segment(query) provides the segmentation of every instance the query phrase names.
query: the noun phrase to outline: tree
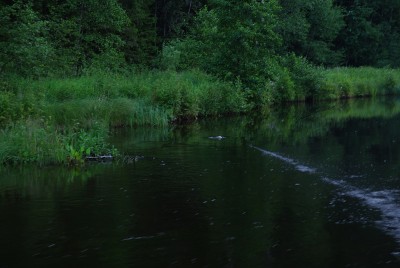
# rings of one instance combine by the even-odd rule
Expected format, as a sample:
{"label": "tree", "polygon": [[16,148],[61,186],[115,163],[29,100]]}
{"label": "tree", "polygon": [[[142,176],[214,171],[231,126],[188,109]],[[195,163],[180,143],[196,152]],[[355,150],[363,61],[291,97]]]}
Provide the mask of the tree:
{"label": "tree", "polygon": [[181,37],[185,36],[188,32],[193,18],[197,11],[201,9],[207,2],[207,0],[155,0],[155,13],[157,20],[157,33],[160,38],[162,42],[170,40],[174,38]]}
{"label": "tree", "polygon": [[0,14],[0,73],[15,73],[26,76],[34,76],[46,74],[49,70],[48,65],[51,61],[52,56],[54,51],[51,43],[47,37],[47,28],[48,22],[41,20],[36,12],[32,8],[32,4],[21,1],[16,1],[10,5],[1,5]]}
{"label": "tree", "polygon": [[149,65],[150,63],[155,57],[157,53],[157,48],[158,42],[156,25],[157,19],[154,14],[155,2],[154,0],[149,1],[147,0],[121,0],[122,5],[132,23],[125,28],[122,36],[125,43],[123,49],[126,60],[130,64],[134,64]]}
{"label": "tree", "polygon": [[278,29],[283,38],[284,50],[294,52],[299,56],[303,56],[315,63],[331,66],[339,64],[342,57],[340,49],[335,49],[334,42],[344,25],[343,16],[341,10],[333,4],[333,0],[313,0],[309,1],[295,0],[280,0],[281,10],[279,15],[280,21]]}
{"label": "tree", "polygon": [[337,46],[344,47],[346,55],[346,65],[360,66],[374,64],[379,50],[379,43],[381,42],[382,34],[378,26],[371,22],[371,16],[374,11],[371,7],[356,4],[347,9],[345,15],[346,26],[343,30],[338,41]]}
{"label": "tree", "polygon": [[399,35],[400,29],[400,20],[398,14],[400,14],[400,2],[396,0],[354,0],[348,1],[340,0],[336,0],[337,4],[341,6],[344,10],[346,27],[342,30],[336,43],[337,47],[343,48],[346,56],[346,64],[356,66],[368,65],[383,66],[391,66],[396,67],[400,66],[400,51],[399,53],[400,41]]}
{"label": "tree", "polygon": [[57,60],[59,69],[66,71],[70,70],[71,74],[79,75],[86,67],[107,68],[114,68],[124,63],[123,56],[121,52],[124,42],[121,36],[124,29],[129,25],[130,21],[126,13],[116,0],[70,0],[64,1],[55,0],[51,1],[46,1],[41,5],[37,7],[41,9],[43,15],[48,17],[50,33],[50,37],[54,44],[57,52]]}
{"label": "tree", "polygon": [[[212,10],[206,7],[199,12],[195,21],[195,24],[188,38],[172,43],[171,46],[175,47],[180,58],[183,68],[191,68],[196,67],[227,80],[239,80],[246,86],[250,88],[254,88],[264,83],[268,76],[268,61],[272,59],[280,42],[279,36],[275,33],[277,4],[275,0],[265,1],[248,0],[242,1],[238,0],[232,1],[219,0],[217,1],[212,1]],[[168,51],[174,51],[170,46]]]}

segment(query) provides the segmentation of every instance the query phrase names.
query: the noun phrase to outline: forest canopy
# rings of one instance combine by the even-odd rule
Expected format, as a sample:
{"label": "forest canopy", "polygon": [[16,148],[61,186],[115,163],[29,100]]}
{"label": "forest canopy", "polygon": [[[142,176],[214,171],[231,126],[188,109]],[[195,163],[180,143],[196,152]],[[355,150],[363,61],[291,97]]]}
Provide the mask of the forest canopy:
{"label": "forest canopy", "polygon": [[224,79],[239,80],[249,87],[259,86],[267,81],[291,72],[292,66],[288,62],[306,61],[316,66],[357,66],[400,67],[400,2],[396,0],[312,0],[308,1],[294,0],[117,0],[1,0],[0,5],[0,73],[35,77],[52,76],[76,76],[98,69],[117,71],[127,69],[158,68],[182,70],[196,68]]}

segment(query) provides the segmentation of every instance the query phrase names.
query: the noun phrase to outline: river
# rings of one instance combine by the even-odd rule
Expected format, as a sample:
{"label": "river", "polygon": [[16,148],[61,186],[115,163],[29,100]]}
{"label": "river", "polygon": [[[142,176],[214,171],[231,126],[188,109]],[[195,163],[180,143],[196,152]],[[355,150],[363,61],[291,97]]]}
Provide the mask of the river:
{"label": "river", "polygon": [[183,126],[176,126],[165,129],[138,128],[117,130],[109,141],[132,160],[121,163],[106,163],[90,164],[84,168],[36,167],[1,168],[0,173],[0,268],[17,267],[305,267],[400,267],[400,100],[394,97],[376,100],[353,100],[330,103],[289,105],[251,116],[206,120]]}

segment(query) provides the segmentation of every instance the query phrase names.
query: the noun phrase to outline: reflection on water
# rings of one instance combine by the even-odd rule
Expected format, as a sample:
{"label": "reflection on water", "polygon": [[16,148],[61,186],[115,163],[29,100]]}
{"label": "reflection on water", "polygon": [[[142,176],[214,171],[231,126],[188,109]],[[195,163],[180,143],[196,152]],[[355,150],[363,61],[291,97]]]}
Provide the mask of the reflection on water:
{"label": "reflection on water", "polygon": [[[161,130],[145,129],[119,130],[111,140],[125,154],[143,156],[139,161],[126,164],[107,164],[93,165],[81,170],[51,167],[45,168],[0,169],[0,267],[278,267],[400,267],[397,258],[400,247],[400,183],[399,179],[400,169],[400,102],[395,99],[384,99],[379,101],[363,100],[315,105],[296,105],[284,107],[258,116],[205,121],[190,125]],[[220,135],[225,139],[209,139]]]}

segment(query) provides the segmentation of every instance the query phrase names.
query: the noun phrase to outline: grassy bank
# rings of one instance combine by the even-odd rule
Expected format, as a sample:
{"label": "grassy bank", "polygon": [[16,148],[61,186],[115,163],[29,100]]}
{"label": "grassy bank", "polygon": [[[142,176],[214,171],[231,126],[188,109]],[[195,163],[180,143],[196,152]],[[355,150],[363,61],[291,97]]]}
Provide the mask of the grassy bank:
{"label": "grassy bank", "polygon": [[361,97],[382,95],[399,94],[400,92],[400,69],[380,69],[369,67],[362,67],[358,68],[339,68],[329,69],[322,71],[322,78],[319,99],[335,99],[344,98]]}
{"label": "grassy bank", "polygon": [[[0,83],[0,163],[10,163],[14,164],[34,162],[40,164],[80,164],[86,156],[92,156],[118,153],[106,142],[110,129],[117,127],[149,126],[166,127],[172,122],[181,122],[202,117],[244,113],[260,105],[254,104],[254,95],[250,95],[242,89],[240,84],[224,82],[198,71],[182,72],[166,71],[164,72],[147,72],[136,74],[115,75],[100,73],[74,78],[50,78],[39,80],[21,79],[17,77],[5,79]],[[292,97],[285,98],[285,89],[279,98],[265,95],[277,93],[278,85],[271,83],[272,90],[267,89],[260,95],[273,101],[268,102],[260,101],[264,105],[272,105],[284,101],[293,100],[293,96],[303,96],[298,100],[305,100],[304,91],[313,92],[313,99],[332,99],[393,94],[400,92],[400,70],[365,68],[339,68],[324,70],[315,70],[313,88],[306,89],[307,82],[295,88],[295,81],[283,83],[292,85],[291,90],[299,90],[299,93],[294,92]]]}
{"label": "grassy bank", "polygon": [[115,153],[106,141],[110,129],[117,127],[153,126],[164,127],[175,121],[193,120],[199,117],[241,113],[248,110],[244,94],[239,86],[218,80],[206,74],[197,71],[179,73],[172,72],[150,72],[126,75],[95,74],[76,78],[32,80],[16,78],[9,78],[0,84],[0,163],[22,163],[35,162],[40,164],[61,163],[77,164],[82,162],[85,156],[91,156]]}
{"label": "grassy bank", "polygon": [[[179,119],[189,119],[204,116],[219,115],[227,113],[238,113],[246,110],[246,101],[240,87],[230,83],[220,81],[210,76],[200,72],[167,72],[148,72],[140,74],[121,75],[97,74],[75,78],[32,80],[11,79],[4,83],[1,91],[0,103],[3,107],[0,116],[1,123],[8,120],[13,121],[25,116],[38,115],[55,116],[54,122],[62,126],[77,122],[90,126],[93,121],[101,120],[113,126],[136,126],[140,125],[165,126],[171,121]],[[18,113],[21,109],[23,114]]]}

